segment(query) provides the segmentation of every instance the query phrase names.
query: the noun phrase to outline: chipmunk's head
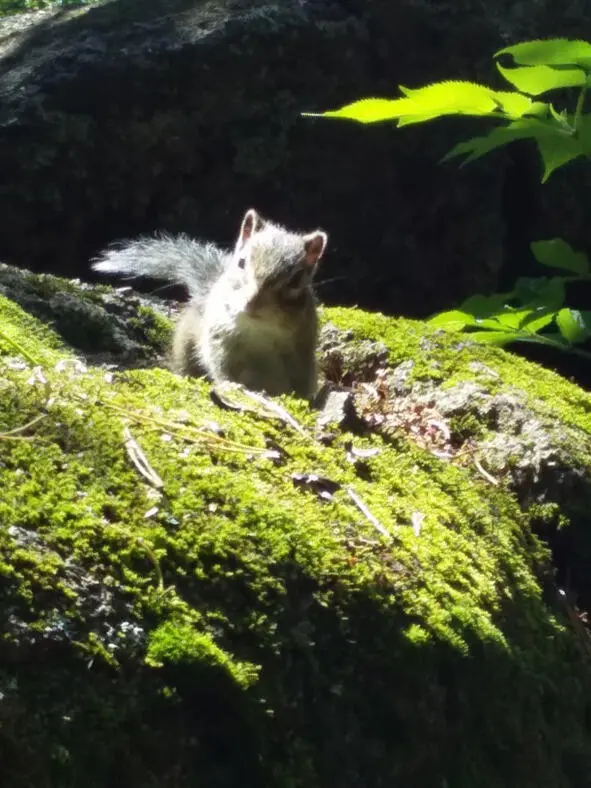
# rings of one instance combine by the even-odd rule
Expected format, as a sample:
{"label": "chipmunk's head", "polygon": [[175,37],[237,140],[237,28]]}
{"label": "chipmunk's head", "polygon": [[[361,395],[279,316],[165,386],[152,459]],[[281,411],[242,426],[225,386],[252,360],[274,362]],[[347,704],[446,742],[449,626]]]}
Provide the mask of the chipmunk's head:
{"label": "chipmunk's head", "polygon": [[232,262],[234,279],[249,286],[248,311],[256,313],[267,305],[285,308],[295,307],[305,299],[327,242],[327,235],[322,229],[305,234],[292,233],[280,226],[265,220],[252,208],[245,213],[235,248]]}

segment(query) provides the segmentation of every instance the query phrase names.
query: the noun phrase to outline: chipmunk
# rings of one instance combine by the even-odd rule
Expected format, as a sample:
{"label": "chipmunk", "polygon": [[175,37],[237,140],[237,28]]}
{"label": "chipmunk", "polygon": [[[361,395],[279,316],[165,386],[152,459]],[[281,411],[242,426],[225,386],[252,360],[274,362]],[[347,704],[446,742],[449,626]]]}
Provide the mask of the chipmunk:
{"label": "chipmunk", "polygon": [[327,244],[327,234],[319,229],[305,234],[295,233],[264,219],[252,208],[245,213],[233,252],[225,251],[210,243],[204,243],[185,235],[142,238],[117,248],[110,248],[93,261],[93,269],[101,272],[147,276],[185,285],[189,289],[190,299],[177,325],[172,348],[172,368],[181,374],[192,376],[206,375],[215,382],[230,381],[241,383],[248,388],[272,395],[291,393],[310,399],[315,394],[317,385],[316,350],[318,331],[316,304],[312,283],[317,266]]}

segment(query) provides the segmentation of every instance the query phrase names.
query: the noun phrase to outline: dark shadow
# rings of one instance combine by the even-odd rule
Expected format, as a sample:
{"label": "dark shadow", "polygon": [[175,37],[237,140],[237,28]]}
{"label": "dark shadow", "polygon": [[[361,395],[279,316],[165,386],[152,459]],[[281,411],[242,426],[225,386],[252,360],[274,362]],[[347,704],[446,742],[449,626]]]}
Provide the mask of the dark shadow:
{"label": "dark shadow", "polygon": [[[72,647],[52,648],[40,643],[14,650],[0,646],[2,677],[18,676],[18,692],[3,699],[0,750],[5,788],[136,788],[203,785],[211,788],[337,786],[341,788],[385,788],[393,785],[438,788],[442,785],[494,788],[589,788],[589,699],[575,639],[568,627],[560,631],[552,621],[553,611],[535,595],[523,595],[520,580],[508,574],[497,579],[509,592],[491,618],[506,641],[483,638],[476,623],[441,609],[440,616],[465,646],[454,648],[422,619],[409,619],[391,597],[422,593],[423,582],[402,568],[394,572],[386,565],[380,582],[362,582],[357,589],[341,587],[338,575],[321,583],[288,558],[273,568],[283,593],[258,598],[247,564],[236,560],[233,582],[223,583],[218,572],[220,556],[203,551],[199,582],[188,578],[177,585],[182,597],[201,610],[218,610],[217,642],[236,658],[261,664],[260,681],[247,691],[239,691],[223,673],[196,663],[151,669],[141,666],[141,654],[116,670],[74,654]],[[407,635],[412,624],[423,626],[424,639],[415,642]]]}

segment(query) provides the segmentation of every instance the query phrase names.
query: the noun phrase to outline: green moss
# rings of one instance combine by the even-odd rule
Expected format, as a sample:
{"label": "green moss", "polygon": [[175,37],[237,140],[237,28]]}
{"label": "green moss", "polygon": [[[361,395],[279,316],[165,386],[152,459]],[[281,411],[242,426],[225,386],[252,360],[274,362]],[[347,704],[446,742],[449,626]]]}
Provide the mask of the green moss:
{"label": "green moss", "polygon": [[54,333],[33,317],[25,313],[15,304],[0,294],[0,350],[5,355],[21,355],[33,364],[51,364],[69,355],[64,345]]}
{"label": "green moss", "polygon": [[[116,373],[53,363],[62,353],[58,340],[5,300],[0,300],[0,325],[43,361],[50,388],[31,381],[31,369],[8,362],[14,351],[1,343],[0,429],[6,434],[43,413],[45,417],[23,432],[0,439],[0,569],[4,592],[0,608],[0,691],[4,693],[0,753],[11,753],[22,785],[52,786],[107,786],[116,774],[129,786],[215,786],[438,785],[443,778],[452,786],[576,786],[577,767],[591,756],[585,724],[590,684],[577,639],[560,613],[547,606],[537,577],[547,569],[548,555],[513,496],[466,469],[446,463],[401,438],[393,445],[376,435],[354,436],[356,448],[376,448],[363,475],[346,457],[351,435],[340,435],[329,449],[314,439],[315,415],[302,403],[285,396],[281,401],[307,430],[303,436],[273,417],[220,409],[211,401],[205,381],[181,379],[161,369]],[[388,346],[394,363],[414,355],[417,375],[462,373],[469,367],[469,349],[444,355],[451,343],[414,324],[330,309],[328,317]],[[319,497],[314,487],[294,485],[295,474],[316,474],[339,484],[332,497]],[[546,407],[564,406],[573,422],[580,420],[577,390],[566,383]],[[387,541],[347,494],[353,489],[390,535]],[[502,353],[485,350],[485,363],[508,364]],[[146,462],[162,481],[162,488],[145,477]],[[411,525],[418,513],[424,516],[418,536]],[[268,454],[269,445],[285,449],[277,456]],[[512,381],[522,373],[511,363]]]}
{"label": "green moss", "polygon": [[149,308],[141,305],[138,309],[139,323],[144,326],[147,343],[161,350],[165,349],[169,346],[172,339],[173,331],[173,327],[171,321]]}
{"label": "green moss", "polygon": [[228,677],[240,687],[245,689],[256,681],[259,671],[258,667],[247,663],[236,662],[223,650],[216,645],[210,635],[198,632],[188,623],[175,623],[168,621],[152,631],[147,651],[147,663],[155,667],[160,667],[167,663],[174,665],[191,666],[201,681],[211,681],[211,673],[220,673]]}
{"label": "green moss", "polygon": [[484,426],[474,413],[464,413],[450,419],[450,427],[454,436],[457,441],[462,442],[470,438],[483,438],[486,434],[486,430]]}
{"label": "green moss", "polygon": [[112,354],[117,363],[138,364],[145,365],[145,361],[155,361],[167,350],[172,334],[172,325],[169,319],[143,302],[140,296],[134,295],[118,300],[113,297],[112,289],[106,286],[89,286],[46,274],[37,274],[0,264],[0,282],[7,297],[15,300],[25,310],[53,329],[51,336],[59,337],[61,344],[87,354],[100,355],[105,360]]}

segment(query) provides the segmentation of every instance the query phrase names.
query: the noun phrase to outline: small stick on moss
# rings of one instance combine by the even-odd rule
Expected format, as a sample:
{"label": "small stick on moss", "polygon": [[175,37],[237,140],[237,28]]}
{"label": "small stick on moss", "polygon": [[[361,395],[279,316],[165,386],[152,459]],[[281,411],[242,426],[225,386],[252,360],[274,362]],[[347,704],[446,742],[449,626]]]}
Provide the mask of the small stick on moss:
{"label": "small stick on moss", "polygon": [[140,547],[150,560],[154,567],[157,581],[157,589],[159,593],[164,592],[164,584],[163,575],[159,559],[153,548],[145,541],[143,537],[134,534],[126,528],[113,524],[109,527]]}
{"label": "small stick on moss", "polygon": [[216,444],[222,449],[229,451],[245,452],[247,453],[265,455],[268,451],[266,447],[260,447],[250,446],[233,441],[216,434],[210,430],[202,429],[182,423],[171,422],[145,414],[128,410],[115,404],[106,402],[102,400],[97,400],[96,404],[112,409],[133,421],[155,427],[162,428],[169,432],[176,432],[184,439],[195,443],[200,442]]}
{"label": "small stick on moss", "polygon": [[159,489],[163,488],[164,484],[162,480],[150,465],[144,453],[131,434],[129,428],[125,427],[123,431],[123,435],[125,443],[125,449],[130,459],[138,471],[150,484]]}
{"label": "small stick on moss", "polygon": [[283,422],[288,424],[295,430],[304,436],[309,438],[310,437],[306,431],[294,418],[288,411],[277,403],[257,392],[252,391],[248,389],[244,389],[244,393],[249,397],[260,403],[275,415]]}
{"label": "small stick on moss", "polygon": [[[284,423],[288,424],[295,430],[306,437],[311,438],[303,427],[293,418],[285,408],[261,394],[253,391],[239,384],[226,384],[227,387],[231,387],[240,391],[246,396],[263,405],[267,411],[271,411],[271,413]],[[227,396],[223,396],[218,389],[213,388],[210,395],[213,402],[220,407],[242,413],[253,413],[254,415],[268,417],[267,413],[261,414],[260,410],[255,410],[252,408],[230,401]]]}
{"label": "small stick on moss", "polygon": [[142,537],[138,536],[134,536],[135,541],[143,548],[153,564],[157,578],[157,587],[159,592],[164,592],[164,581],[159,559],[153,549],[146,543]]}
{"label": "small stick on moss", "polygon": [[212,388],[210,392],[210,397],[213,403],[220,408],[242,413],[252,409],[246,407],[230,401],[226,398],[222,396],[220,392],[216,388]]}
{"label": "small stick on moss", "polygon": [[33,440],[37,439],[37,436],[23,436],[19,434],[30,428],[46,417],[46,414],[41,414],[25,424],[15,428],[6,432],[0,433],[0,440]]}
{"label": "small stick on moss", "polygon": [[35,359],[32,355],[15,340],[9,336],[6,332],[0,330],[0,338],[7,342],[7,344],[11,345],[16,351],[20,355],[24,358],[34,367],[40,366],[39,361]]}
{"label": "small stick on moss", "polygon": [[496,486],[499,486],[499,481],[490,474],[485,470],[477,457],[473,457],[473,462],[475,466],[478,471],[487,481]]}
{"label": "small stick on moss", "polygon": [[350,488],[345,488],[348,494],[362,513],[372,524],[381,535],[389,541],[392,541],[392,536],[371,512],[358,495]]}

